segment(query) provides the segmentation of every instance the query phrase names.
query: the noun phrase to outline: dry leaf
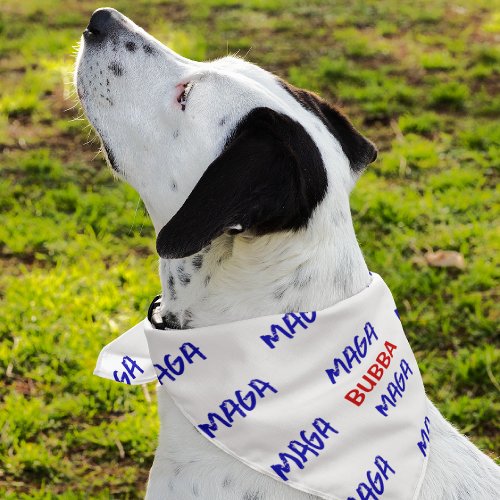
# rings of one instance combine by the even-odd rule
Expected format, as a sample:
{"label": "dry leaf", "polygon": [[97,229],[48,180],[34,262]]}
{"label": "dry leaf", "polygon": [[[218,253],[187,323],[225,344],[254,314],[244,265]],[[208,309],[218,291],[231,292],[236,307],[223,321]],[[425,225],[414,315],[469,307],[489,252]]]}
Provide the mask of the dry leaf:
{"label": "dry leaf", "polygon": [[425,259],[428,265],[434,267],[454,267],[463,270],[465,267],[465,261],[463,255],[460,253],[455,251],[439,250],[435,252],[427,252],[425,255]]}
{"label": "dry leaf", "polygon": [[420,267],[422,267],[428,265],[427,261],[424,257],[423,255],[419,254],[420,255],[415,255],[409,260],[414,264],[415,264]]}

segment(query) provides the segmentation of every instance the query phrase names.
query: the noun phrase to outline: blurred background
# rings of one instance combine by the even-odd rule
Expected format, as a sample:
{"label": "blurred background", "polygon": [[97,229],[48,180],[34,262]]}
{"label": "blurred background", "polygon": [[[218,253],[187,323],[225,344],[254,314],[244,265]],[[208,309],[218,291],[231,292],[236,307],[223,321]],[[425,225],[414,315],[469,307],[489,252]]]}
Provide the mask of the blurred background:
{"label": "blurred background", "polygon": [[[421,366],[427,391],[447,418],[492,456],[500,450],[498,433],[499,353],[495,335],[499,317],[497,280],[499,235],[494,226],[499,209],[496,187],[500,157],[500,12],[490,0],[427,1],[215,0],[134,0],[109,3],[182,55],[201,60],[237,53],[295,84],[316,91],[344,109],[361,131],[378,145],[381,154],[360,180],[352,195],[353,215],[359,240],[370,268],[383,276],[394,293],[406,331]],[[77,107],[71,82],[76,44],[93,10],[106,4],[77,0],[2,0],[0,9],[0,497],[4,498],[137,498],[143,495],[158,432],[154,386],[126,387],[91,375],[100,347],[144,317],[151,298],[160,291],[152,227],[136,192],[113,179],[99,152],[99,144]]]}

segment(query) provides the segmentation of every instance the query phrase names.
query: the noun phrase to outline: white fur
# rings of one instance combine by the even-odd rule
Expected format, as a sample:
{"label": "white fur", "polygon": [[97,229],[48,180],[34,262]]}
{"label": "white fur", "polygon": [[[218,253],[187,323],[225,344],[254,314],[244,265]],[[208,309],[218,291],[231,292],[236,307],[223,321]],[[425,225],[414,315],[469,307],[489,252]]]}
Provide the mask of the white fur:
{"label": "white fur", "polygon": [[[195,269],[191,258],[171,260],[160,259],[160,274],[163,290],[162,312],[171,311],[194,326],[204,326],[295,310],[323,309],[360,291],[366,284],[367,269],[354,233],[349,206],[349,193],[356,181],[340,146],[318,118],[303,108],[278,83],[273,75],[256,66],[237,58],[229,57],[206,63],[193,62],[175,54],[127,19],[124,28],[112,43],[92,47],[82,39],[75,76],[79,95],[88,118],[111,150],[121,176],[139,192],[151,217],[157,233],[179,209],[209,164],[218,156],[235,125],[254,107],[265,106],[290,116],[305,128],[320,150],[328,174],[328,193],[313,214],[307,229],[295,233],[287,232],[258,237],[244,232],[235,236],[225,234],[214,240],[208,251],[202,252],[203,264],[200,270]],[[287,500],[313,498],[256,472],[219,450],[198,433],[173,404],[167,393],[160,388],[158,394],[161,428],[158,448],[150,475],[147,497],[151,499],[202,499]],[[500,490],[500,479],[496,465],[453,428],[429,402],[432,425],[431,453],[420,496],[420,500],[453,499],[494,500]],[[180,85],[193,81],[184,112],[177,101]],[[184,287],[178,280],[179,265],[190,275],[191,282]],[[120,65],[124,73],[117,77],[108,67],[114,62]],[[175,279],[175,300],[170,300],[169,275]],[[126,42],[134,42],[138,49],[132,53],[123,47]],[[302,283],[301,289],[291,286],[292,277]],[[153,53],[147,54],[141,48],[146,44],[153,48]]]}

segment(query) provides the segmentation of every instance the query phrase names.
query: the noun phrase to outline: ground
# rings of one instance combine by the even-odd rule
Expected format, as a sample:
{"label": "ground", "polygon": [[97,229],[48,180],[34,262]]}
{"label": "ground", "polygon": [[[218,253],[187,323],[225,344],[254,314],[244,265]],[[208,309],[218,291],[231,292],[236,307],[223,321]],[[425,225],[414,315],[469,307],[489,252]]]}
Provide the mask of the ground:
{"label": "ground", "polygon": [[[480,0],[377,1],[221,0],[113,1],[116,7],[180,53],[190,58],[209,59],[236,52],[300,86],[315,90],[344,109],[360,129],[380,147],[379,159],[369,167],[352,194],[353,215],[359,240],[370,268],[382,274],[394,293],[405,328],[420,364],[428,393],[448,419],[493,457],[500,447],[497,433],[499,351],[495,346],[499,308],[495,281],[498,277],[498,167],[500,163],[500,50],[500,12],[494,10],[495,2]],[[0,9],[0,306],[0,496],[4,498],[138,498],[143,494],[158,431],[154,386],[129,388],[91,375],[98,352],[104,344],[144,317],[150,299],[159,291],[153,229],[136,192],[114,179],[98,153],[99,145],[76,105],[70,82],[76,44],[98,2],[69,0],[3,0]],[[428,265],[437,250],[458,251],[447,268]]]}

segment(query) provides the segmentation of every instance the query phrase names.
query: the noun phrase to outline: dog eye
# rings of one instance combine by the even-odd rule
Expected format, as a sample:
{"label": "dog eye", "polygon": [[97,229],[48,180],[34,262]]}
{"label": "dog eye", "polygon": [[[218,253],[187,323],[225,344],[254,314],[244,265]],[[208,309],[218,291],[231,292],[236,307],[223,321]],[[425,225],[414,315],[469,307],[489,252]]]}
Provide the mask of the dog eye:
{"label": "dog eye", "polygon": [[186,106],[187,99],[190,92],[193,87],[193,82],[189,82],[185,84],[184,85],[184,89],[182,93],[180,95],[177,100],[181,106],[182,111],[184,111]]}

